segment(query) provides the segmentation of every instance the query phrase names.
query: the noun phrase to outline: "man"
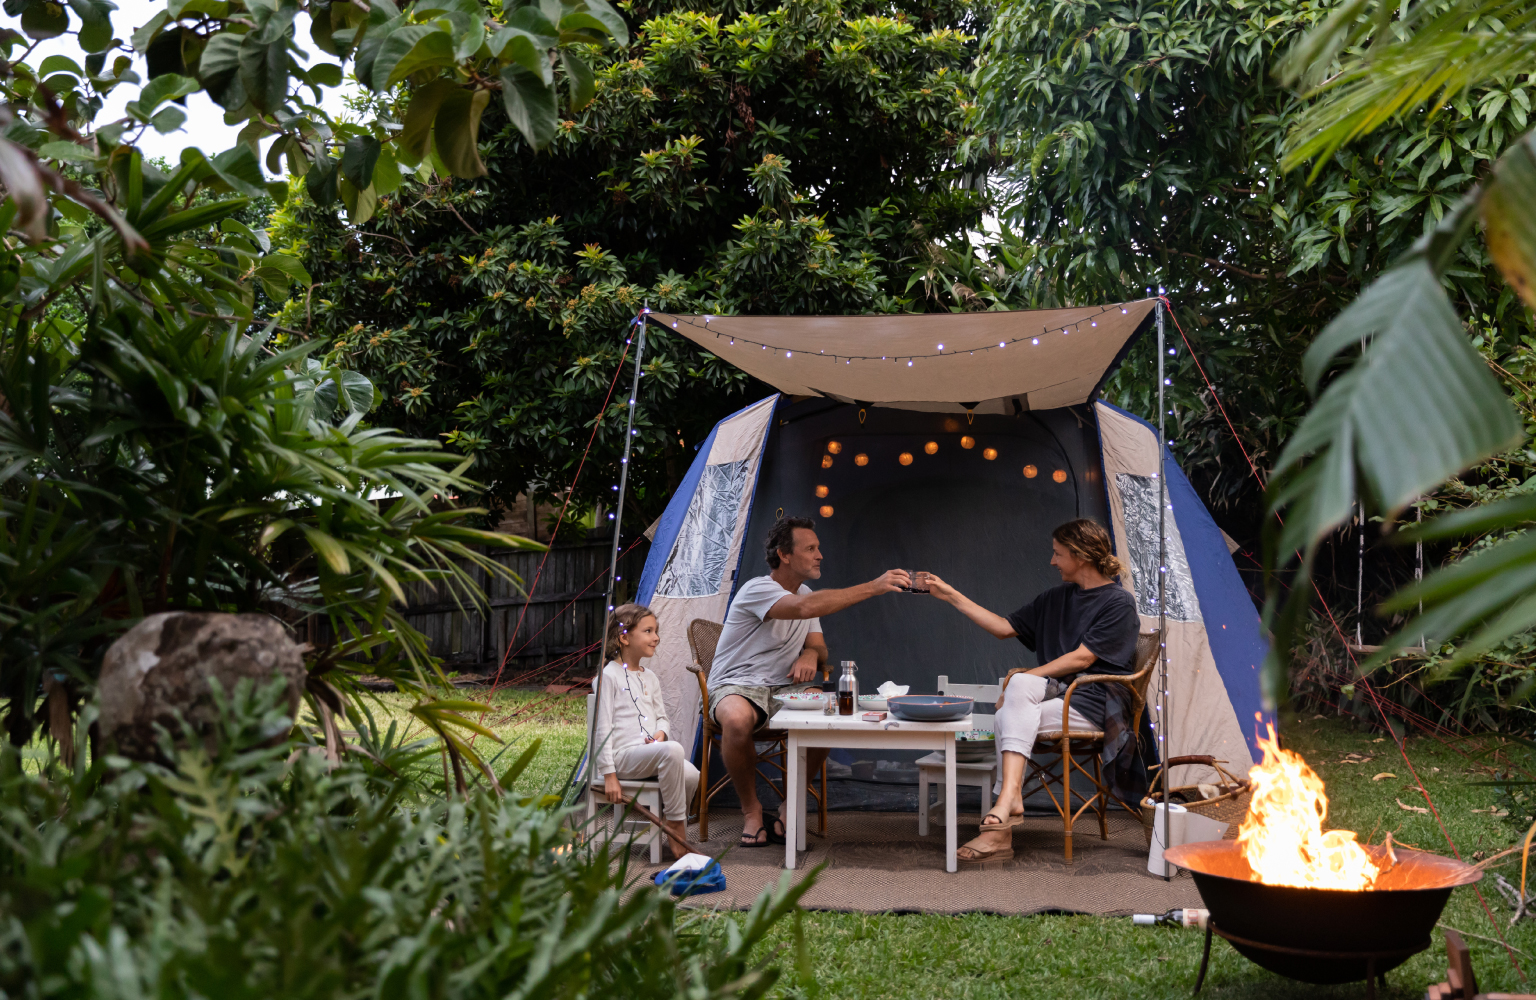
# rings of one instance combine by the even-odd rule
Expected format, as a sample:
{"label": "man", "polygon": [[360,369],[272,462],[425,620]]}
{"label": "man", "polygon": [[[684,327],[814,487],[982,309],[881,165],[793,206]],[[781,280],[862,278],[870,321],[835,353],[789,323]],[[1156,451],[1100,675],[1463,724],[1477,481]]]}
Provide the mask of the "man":
{"label": "man", "polygon": [[[1003,765],[995,805],[983,819],[979,836],[959,849],[959,862],[971,865],[1013,858],[1012,829],[1023,816],[1022,789],[1025,767],[1039,731],[1060,728],[1065,704],[1060,697],[1047,698],[1049,678],[1069,682],[1074,673],[1133,674],[1139,621],[1134,597],[1113,581],[1122,572],[1105,528],[1090,520],[1079,518],[1053,530],[1051,565],[1059,571],[1064,584],[1047,590],[1006,618],[981,607],[932,573],[922,574],[931,592],[998,639],[1015,638],[1037,654],[1041,666],[1011,671],[1003,681],[995,725]],[[1080,685],[1071,702],[1067,723],[1074,729],[1104,731],[1109,707],[1106,685]]]}
{"label": "man", "polygon": [[[814,592],[804,583],[821,577],[822,554],[812,520],[793,516],[778,520],[769,533],[765,548],[770,574],[744,582],[731,603],[709,677],[710,713],[721,731],[722,756],[744,812],[742,847],[762,847],[786,842],[782,816],[765,825],[756,786],[757,770],[753,733],[776,711],[773,695],[812,688],[811,681],[829,657],[818,619],[878,595],[908,589],[911,580],[905,570],[890,570],[871,582],[849,588]],[[825,748],[807,751],[808,771],[818,770],[827,753]]]}

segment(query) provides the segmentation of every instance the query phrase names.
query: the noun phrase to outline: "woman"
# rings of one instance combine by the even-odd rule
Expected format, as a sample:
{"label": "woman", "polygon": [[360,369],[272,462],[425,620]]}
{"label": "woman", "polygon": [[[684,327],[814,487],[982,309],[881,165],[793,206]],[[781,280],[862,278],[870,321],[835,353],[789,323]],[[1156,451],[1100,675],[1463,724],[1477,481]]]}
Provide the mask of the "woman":
{"label": "woman", "polygon": [[[1002,755],[1002,774],[994,807],[983,818],[980,835],[959,849],[958,860],[970,864],[1013,858],[1011,830],[1023,816],[1022,789],[1025,767],[1039,731],[1060,728],[1064,700],[1046,697],[1048,680],[1084,672],[1133,674],[1139,619],[1133,595],[1113,581],[1122,571],[1104,527],[1083,518],[1062,525],[1052,533],[1052,563],[1064,581],[1006,617],[984,609],[931,573],[925,576],[930,591],[999,639],[1016,638],[1037,654],[1038,668],[1011,670],[1004,680],[995,723],[997,742]],[[1083,685],[1072,695],[1069,728],[1103,731],[1107,696],[1102,685]]]}

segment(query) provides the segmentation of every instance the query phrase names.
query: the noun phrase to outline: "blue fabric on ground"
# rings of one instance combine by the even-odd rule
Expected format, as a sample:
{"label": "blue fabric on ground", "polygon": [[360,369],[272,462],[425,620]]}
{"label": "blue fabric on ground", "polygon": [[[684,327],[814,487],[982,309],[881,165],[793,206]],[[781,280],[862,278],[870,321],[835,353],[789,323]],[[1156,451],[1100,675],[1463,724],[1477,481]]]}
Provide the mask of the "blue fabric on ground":
{"label": "blue fabric on ground", "polygon": [[705,894],[724,891],[727,887],[725,875],[718,862],[712,861],[706,867],[695,872],[683,872],[671,873],[664,871],[658,873],[653,880],[658,887],[667,887],[672,894],[679,897]]}

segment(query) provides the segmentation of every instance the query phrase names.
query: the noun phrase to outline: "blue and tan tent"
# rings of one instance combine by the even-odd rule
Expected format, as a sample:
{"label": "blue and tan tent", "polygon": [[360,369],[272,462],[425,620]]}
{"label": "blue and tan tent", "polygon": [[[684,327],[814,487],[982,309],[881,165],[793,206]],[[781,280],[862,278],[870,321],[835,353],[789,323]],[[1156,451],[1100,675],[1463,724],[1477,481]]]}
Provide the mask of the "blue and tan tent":
{"label": "blue and tan tent", "polygon": [[[819,587],[851,586],[894,567],[935,572],[984,606],[1005,614],[1060,580],[1049,564],[1051,529],[1074,516],[1094,518],[1110,528],[1146,630],[1158,621],[1159,475],[1167,476],[1169,724],[1153,716],[1160,740],[1175,755],[1210,754],[1241,774],[1256,757],[1255,726],[1260,708],[1259,670],[1266,650],[1256,609],[1238,574],[1224,536],[1171,456],[1160,451],[1155,427],[1097,398],[1104,382],[1153,322],[1153,299],[1085,308],[927,316],[819,317],[651,316],[778,391],[716,424],[658,523],[636,598],[658,613],[664,639],[650,667],[661,675],[680,740],[694,740],[700,697],[688,665],[687,624],[696,617],[721,621],[739,583],[767,572],[763,539],[778,516],[814,517],[825,559]],[[1016,641],[999,642],[967,623],[947,605],[922,595],[889,595],[851,608],[823,622],[833,661],[855,660],[866,691],[887,679],[931,692],[938,674],[964,683],[994,683],[1011,667],[1033,665],[1033,656]],[[1175,783],[1206,780],[1206,769],[1191,767]]]}

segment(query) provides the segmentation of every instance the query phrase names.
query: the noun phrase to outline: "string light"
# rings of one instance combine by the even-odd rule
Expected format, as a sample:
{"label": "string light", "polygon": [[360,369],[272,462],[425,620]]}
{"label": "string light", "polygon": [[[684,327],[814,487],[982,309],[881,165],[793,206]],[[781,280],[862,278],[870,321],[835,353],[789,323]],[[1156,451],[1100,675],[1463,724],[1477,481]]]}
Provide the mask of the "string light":
{"label": "string light", "polygon": [[[755,344],[764,350],[784,350],[786,358],[793,358],[793,349],[737,337],[711,328],[710,323],[731,317],[708,315],[701,317],[702,323],[695,322],[694,317],[686,316],[669,317],[672,328],[676,329],[682,323],[711,330],[717,338],[726,338],[732,347],[741,338],[745,344]],[[1123,316],[1129,314],[1128,308],[1118,305],[1099,307],[1098,312],[1063,325],[1054,329],[1043,327],[1041,334],[1028,336],[1032,345],[1038,346],[1041,337],[1056,333],[1066,336],[1080,330],[1082,324],[1086,319],[1093,328],[1097,327],[1096,317],[1117,307]],[[938,343],[934,354],[908,356],[907,367],[915,367],[915,360],[921,358],[954,357],[963,352],[972,356],[978,351],[993,350],[991,345],[972,348],[949,349],[946,344]],[[872,355],[844,355],[835,352],[830,354],[823,348],[818,350],[817,355],[851,364],[853,360],[876,360]],[[1021,336],[996,342],[999,350],[1023,341],[1027,337]],[[877,360],[899,363],[901,358],[882,354]]]}

